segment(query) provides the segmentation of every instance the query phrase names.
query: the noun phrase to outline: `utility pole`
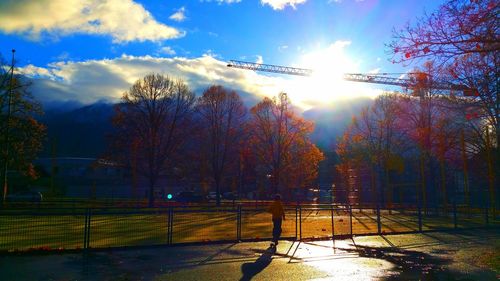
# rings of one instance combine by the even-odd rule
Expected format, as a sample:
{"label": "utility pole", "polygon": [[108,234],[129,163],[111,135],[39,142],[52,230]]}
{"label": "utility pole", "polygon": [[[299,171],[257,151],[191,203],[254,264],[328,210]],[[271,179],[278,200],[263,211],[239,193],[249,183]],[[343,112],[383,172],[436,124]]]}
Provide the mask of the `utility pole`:
{"label": "utility pole", "polygon": [[5,154],[3,174],[4,177],[3,182],[3,203],[5,203],[8,190],[8,166],[10,142],[9,138],[10,136],[10,125],[11,109],[12,93],[13,83],[14,61],[15,53],[15,49],[12,49],[12,61],[11,63],[9,87],[7,101],[8,102],[7,107],[6,127],[5,146]]}
{"label": "utility pole", "polygon": [[464,197],[466,206],[469,210],[470,208],[469,195],[469,181],[468,177],[467,160],[465,144],[464,135],[464,130],[462,127],[461,134],[461,144],[463,167],[464,187]]}

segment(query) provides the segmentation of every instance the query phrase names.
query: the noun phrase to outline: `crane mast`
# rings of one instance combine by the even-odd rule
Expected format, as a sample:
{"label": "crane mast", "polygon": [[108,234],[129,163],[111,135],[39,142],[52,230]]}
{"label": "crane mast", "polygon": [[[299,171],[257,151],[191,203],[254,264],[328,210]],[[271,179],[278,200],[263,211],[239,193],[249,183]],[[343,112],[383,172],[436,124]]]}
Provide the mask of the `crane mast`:
{"label": "crane mast", "polygon": [[[463,85],[458,85],[450,83],[437,81],[432,81],[428,76],[423,73],[409,73],[409,78],[401,78],[389,77],[386,73],[378,74],[347,73],[343,74],[343,79],[347,81],[359,82],[398,86],[408,88],[419,86],[426,86],[433,89],[449,91],[462,91],[466,97],[474,95],[474,91],[471,89]],[[299,76],[311,76],[314,71],[310,69],[276,65],[255,63],[235,60],[230,60],[227,65],[229,67],[251,70]]]}

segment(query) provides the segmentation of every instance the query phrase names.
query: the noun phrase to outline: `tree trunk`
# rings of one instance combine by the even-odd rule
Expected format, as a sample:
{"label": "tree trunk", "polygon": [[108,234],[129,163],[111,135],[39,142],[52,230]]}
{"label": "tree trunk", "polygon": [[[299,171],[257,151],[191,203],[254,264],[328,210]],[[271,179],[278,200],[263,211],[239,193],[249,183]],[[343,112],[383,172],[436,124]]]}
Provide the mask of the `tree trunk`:
{"label": "tree trunk", "polygon": [[154,179],[150,179],[149,194],[148,206],[151,208],[154,207],[154,199],[155,201],[154,192],[154,188],[156,180]]}
{"label": "tree trunk", "polygon": [[220,196],[221,198],[220,191],[220,185],[219,180],[216,179],[215,181],[216,189],[216,206],[219,207],[221,203]]}

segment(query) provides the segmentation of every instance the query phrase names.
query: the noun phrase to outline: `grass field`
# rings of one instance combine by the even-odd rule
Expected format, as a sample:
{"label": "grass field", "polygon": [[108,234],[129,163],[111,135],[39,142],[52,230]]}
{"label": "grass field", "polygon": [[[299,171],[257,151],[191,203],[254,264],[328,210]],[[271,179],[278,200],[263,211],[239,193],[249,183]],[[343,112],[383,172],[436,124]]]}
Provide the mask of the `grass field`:
{"label": "grass field", "polygon": [[[76,249],[83,248],[85,221],[85,214],[81,211],[69,210],[29,212],[18,210],[9,211],[1,210],[0,215],[0,251],[39,249]],[[135,210],[93,211],[90,222],[90,248],[96,248],[168,244],[168,212],[164,209]],[[374,234],[378,232],[376,211],[369,209],[354,209],[351,215],[348,209],[329,209],[303,208],[300,213],[294,208],[286,210],[286,219],[282,226],[282,237],[296,238],[324,238],[342,235],[352,235]],[[172,236],[172,243],[207,242],[214,241],[237,240],[237,211],[233,209],[192,209],[176,209],[173,215]],[[272,223],[269,214],[262,208],[243,208],[241,219],[241,239],[271,239]],[[381,233],[400,233],[420,230],[416,211],[395,211],[380,210]],[[422,230],[452,229],[455,225],[452,214],[422,216]],[[457,214],[457,228],[485,226],[485,217],[481,213],[464,215]],[[500,225],[499,221],[490,219],[489,225]]]}

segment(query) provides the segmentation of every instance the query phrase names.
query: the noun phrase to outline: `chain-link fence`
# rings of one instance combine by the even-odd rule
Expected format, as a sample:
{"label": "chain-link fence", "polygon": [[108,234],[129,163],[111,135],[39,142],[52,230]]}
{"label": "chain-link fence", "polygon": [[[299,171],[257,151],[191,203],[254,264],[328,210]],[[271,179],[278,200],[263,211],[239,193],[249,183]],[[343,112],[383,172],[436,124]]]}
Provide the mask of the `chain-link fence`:
{"label": "chain-link fence", "polygon": [[[140,246],[169,245],[183,243],[203,243],[219,241],[244,241],[267,240],[272,237],[272,221],[265,205],[235,205],[222,207],[192,206],[147,209],[101,208],[92,208],[80,209],[76,208],[42,209],[9,208],[0,209],[0,251],[56,250]],[[330,205],[299,205],[285,207],[285,220],[282,225],[282,238],[294,240],[311,239],[328,239],[356,235],[402,233],[441,230],[447,230],[491,226],[500,226],[500,220],[487,209],[462,208],[455,206],[422,210],[417,207],[393,208],[361,207]]]}

